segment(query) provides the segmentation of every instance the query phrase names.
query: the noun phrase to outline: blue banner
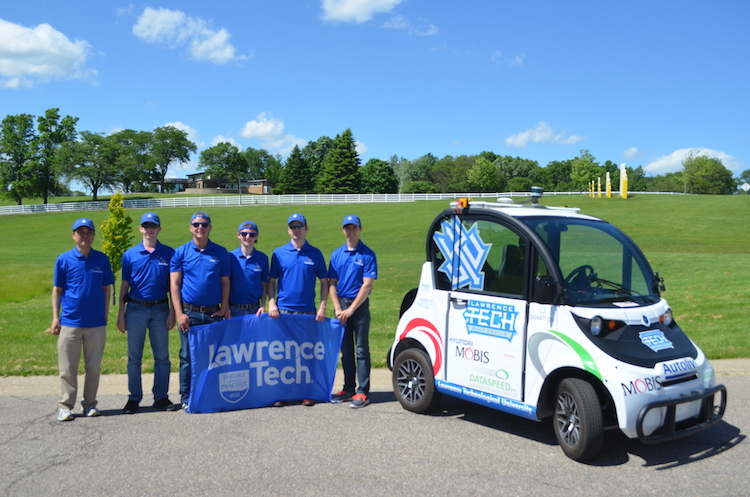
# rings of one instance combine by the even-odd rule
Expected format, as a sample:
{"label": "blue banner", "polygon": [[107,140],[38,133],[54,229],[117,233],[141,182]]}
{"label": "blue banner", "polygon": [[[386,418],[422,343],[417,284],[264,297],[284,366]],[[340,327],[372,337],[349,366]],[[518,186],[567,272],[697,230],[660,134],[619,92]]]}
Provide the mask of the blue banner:
{"label": "blue banner", "polygon": [[278,318],[263,316],[247,315],[206,325],[192,327],[188,333],[192,374],[188,412],[216,412],[269,406],[277,401],[293,401],[308,399],[325,402],[330,401],[339,353],[344,329],[338,320],[328,318],[325,322],[316,322],[313,315],[293,315],[283,314]]}

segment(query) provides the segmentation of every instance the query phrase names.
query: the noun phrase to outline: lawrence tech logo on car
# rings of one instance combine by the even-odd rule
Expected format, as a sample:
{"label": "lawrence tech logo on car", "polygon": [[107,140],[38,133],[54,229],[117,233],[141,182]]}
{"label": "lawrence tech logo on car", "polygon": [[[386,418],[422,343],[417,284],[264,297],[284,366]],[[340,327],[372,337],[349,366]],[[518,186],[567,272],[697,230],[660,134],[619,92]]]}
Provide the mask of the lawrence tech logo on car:
{"label": "lawrence tech logo on car", "polygon": [[470,300],[464,313],[468,333],[477,333],[505,339],[511,342],[516,333],[516,319],[518,315],[514,306],[498,303]]}

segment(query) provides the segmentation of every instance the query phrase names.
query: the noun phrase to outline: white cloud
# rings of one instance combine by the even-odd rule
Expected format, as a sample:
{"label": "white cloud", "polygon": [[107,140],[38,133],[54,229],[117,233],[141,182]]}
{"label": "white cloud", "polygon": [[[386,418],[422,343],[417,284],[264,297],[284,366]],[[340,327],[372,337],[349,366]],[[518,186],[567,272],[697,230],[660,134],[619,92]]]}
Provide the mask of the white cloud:
{"label": "white cloud", "polygon": [[231,36],[226,29],[215,30],[211,28],[210,23],[200,18],[193,18],[180,11],[161,8],[157,9],[146,7],[133,27],[133,33],[147,43],[167,46],[172,49],[185,48],[192,59],[199,61],[208,61],[218,65],[222,65],[235,60],[245,60],[253,56],[237,55],[235,49],[230,40]]}
{"label": "white cloud", "polygon": [[528,130],[512,135],[504,140],[507,146],[519,148],[526,148],[530,142],[543,144],[547,143],[567,145],[572,145],[586,138],[578,135],[569,135],[565,132],[555,133],[550,125],[544,122],[540,122],[536,128]]}
{"label": "white cloud", "polygon": [[239,148],[241,151],[242,147],[234,138],[226,137],[222,135],[218,135],[211,140],[211,147],[215,146],[221,143],[228,143],[234,146]]}
{"label": "white cloud", "polygon": [[428,21],[423,21],[421,26],[415,26],[409,21],[401,15],[397,15],[386,21],[382,26],[383,28],[407,30],[411,34],[421,36],[430,36],[438,33],[439,29],[435,25]]}
{"label": "white cloud", "polygon": [[34,28],[29,28],[0,19],[0,87],[10,88],[29,87],[52,80],[67,79],[81,79],[93,81],[97,73],[96,70],[86,67],[86,62],[91,52],[91,45],[83,40],[72,41],[62,33],[48,24],[41,24]]}
{"label": "white cloud", "polygon": [[284,134],[285,125],[280,119],[269,116],[266,112],[262,112],[253,120],[247,122],[239,134],[244,138],[249,139],[257,139],[263,142],[262,147],[270,152],[279,153],[284,156],[289,154],[296,144],[301,148],[305,146],[308,141],[290,134]]}
{"label": "white cloud", "polygon": [[503,55],[500,51],[496,50],[491,57],[491,60],[495,63],[499,64],[503,64],[511,66],[520,66],[524,64],[525,54],[521,55],[517,55],[514,57],[507,57]]}
{"label": "white cloud", "polygon": [[692,148],[690,149],[679,149],[668,155],[659,158],[645,166],[644,169],[648,174],[659,175],[683,170],[682,169],[682,161],[692,152],[699,156],[707,155],[709,157],[719,159],[725,167],[731,171],[736,176],[747,168],[744,161],[722,152],[705,148]]}
{"label": "white cloud", "polygon": [[187,135],[188,139],[194,143],[197,148],[203,148],[204,144],[199,138],[197,130],[188,125],[178,121],[179,122],[174,122],[166,123],[165,126],[171,126],[180,130],[184,131]]}
{"label": "white cloud", "polygon": [[622,154],[622,156],[628,160],[632,160],[631,161],[636,159],[638,155],[638,148],[634,147],[629,147],[629,148],[625,150]]}
{"label": "white cloud", "polygon": [[359,141],[355,140],[355,149],[357,153],[360,157],[366,154],[369,150],[369,148],[363,143]]}
{"label": "white cloud", "polygon": [[362,23],[370,20],[376,13],[387,13],[404,0],[321,0],[321,6],[323,10],[323,20]]}

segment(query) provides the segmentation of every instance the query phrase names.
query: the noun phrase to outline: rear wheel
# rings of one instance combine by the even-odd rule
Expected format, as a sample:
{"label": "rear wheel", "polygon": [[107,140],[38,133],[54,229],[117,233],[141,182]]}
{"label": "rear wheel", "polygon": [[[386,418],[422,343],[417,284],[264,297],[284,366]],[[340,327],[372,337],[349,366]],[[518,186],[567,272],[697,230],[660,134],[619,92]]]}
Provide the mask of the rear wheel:
{"label": "rear wheel", "polygon": [[602,412],[598,397],[592,385],[584,380],[576,378],[566,378],[558,386],[554,419],[555,435],[564,453],[572,459],[580,461],[594,458],[599,452],[602,445],[604,432]]}
{"label": "rear wheel", "polygon": [[401,352],[396,359],[393,370],[392,379],[394,393],[400,404],[407,410],[418,413],[425,413],[435,409],[440,402],[440,394],[435,387],[432,365],[427,354],[420,349],[410,348]]}

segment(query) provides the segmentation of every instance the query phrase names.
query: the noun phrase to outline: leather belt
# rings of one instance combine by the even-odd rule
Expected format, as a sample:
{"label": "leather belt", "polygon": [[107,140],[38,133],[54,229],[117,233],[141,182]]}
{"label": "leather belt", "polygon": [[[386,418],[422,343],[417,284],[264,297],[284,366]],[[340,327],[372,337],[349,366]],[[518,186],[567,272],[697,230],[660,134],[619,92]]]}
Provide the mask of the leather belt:
{"label": "leather belt", "polygon": [[255,301],[257,302],[246,304],[241,304],[229,303],[230,307],[236,307],[236,308],[245,310],[249,309],[258,308],[260,307],[259,302],[260,301]]}
{"label": "leather belt", "polygon": [[183,311],[196,311],[205,314],[212,314],[220,309],[220,305],[206,306],[197,306],[183,301]]}
{"label": "leather belt", "polygon": [[166,304],[170,301],[166,298],[154,301],[146,301],[132,298],[129,294],[125,298],[125,302],[131,302],[139,305],[144,306],[150,307],[165,304]]}

